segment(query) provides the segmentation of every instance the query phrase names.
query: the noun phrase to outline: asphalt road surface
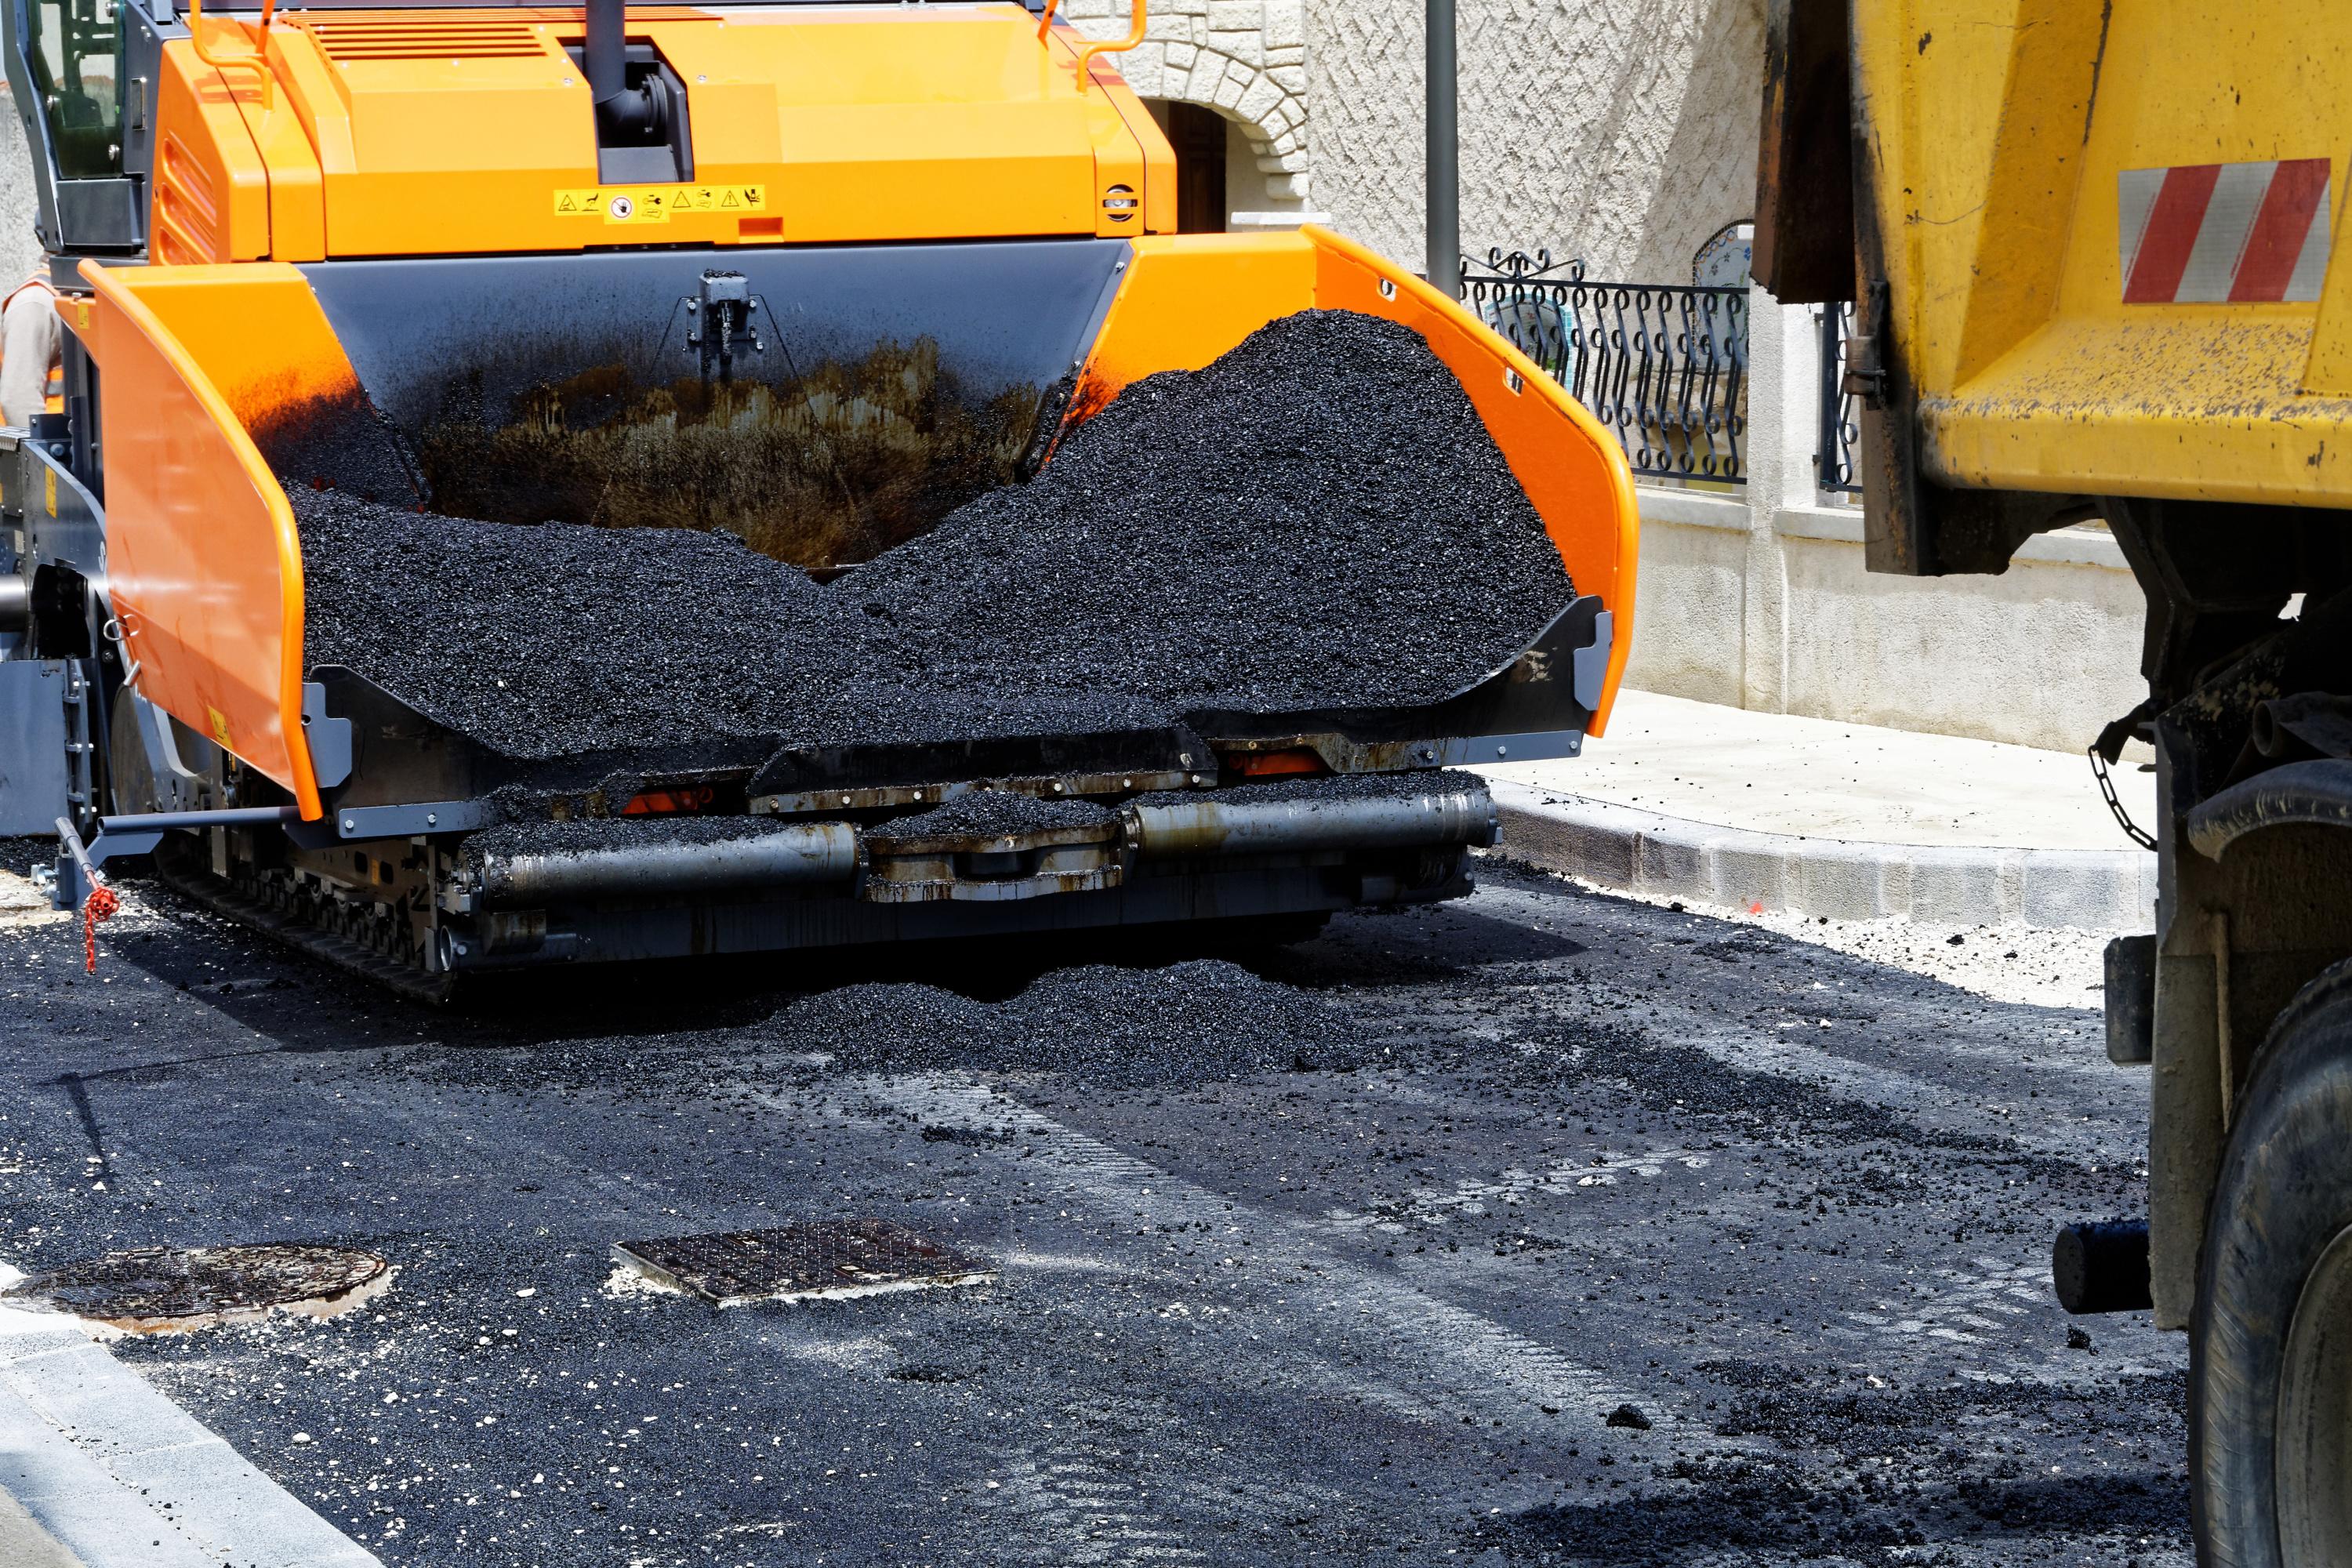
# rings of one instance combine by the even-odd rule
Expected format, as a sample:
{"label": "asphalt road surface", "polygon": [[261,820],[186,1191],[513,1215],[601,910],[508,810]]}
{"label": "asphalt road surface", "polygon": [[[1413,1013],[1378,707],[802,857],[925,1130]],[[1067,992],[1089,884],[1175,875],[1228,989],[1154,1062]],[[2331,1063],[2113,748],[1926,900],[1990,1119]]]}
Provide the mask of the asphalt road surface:
{"label": "asphalt road surface", "polygon": [[[954,995],[821,960],[815,994],[677,970],[542,990],[463,1014],[419,1012],[154,893],[108,929],[99,978],[82,974],[78,929],[0,931],[0,1259],[29,1270],[134,1245],[328,1240],[374,1248],[397,1266],[392,1288],[359,1310],[118,1342],[113,1353],[389,1565],[1346,1563],[2185,1564],[2189,1557],[2182,1458],[2185,1343],[2135,1317],[2069,1321],[2049,1297],[2047,1248],[2059,1223],[2143,1211],[2146,1080],[2105,1065],[2095,1012],[2000,1002],[1771,931],[1618,900],[1493,865],[1466,903],[1336,921],[1321,939],[1249,966],[1033,978],[1055,953],[980,954]],[[896,1219],[988,1258],[995,1282],[825,1303],[716,1309],[615,1272],[614,1242],[856,1215]]]}

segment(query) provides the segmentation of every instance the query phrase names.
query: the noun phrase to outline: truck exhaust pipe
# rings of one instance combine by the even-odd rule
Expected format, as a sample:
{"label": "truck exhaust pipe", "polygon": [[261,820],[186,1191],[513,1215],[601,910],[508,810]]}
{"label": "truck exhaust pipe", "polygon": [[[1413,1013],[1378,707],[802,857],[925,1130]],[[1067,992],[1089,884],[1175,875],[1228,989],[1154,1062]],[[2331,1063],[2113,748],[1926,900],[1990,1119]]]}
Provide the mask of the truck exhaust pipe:
{"label": "truck exhaust pipe", "polygon": [[2148,1225],[2143,1220],[2075,1223],[2061,1228],[2053,1244],[2052,1268],[2053,1287],[2061,1306],[2071,1314],[2084,1315],[2151,1310]]}

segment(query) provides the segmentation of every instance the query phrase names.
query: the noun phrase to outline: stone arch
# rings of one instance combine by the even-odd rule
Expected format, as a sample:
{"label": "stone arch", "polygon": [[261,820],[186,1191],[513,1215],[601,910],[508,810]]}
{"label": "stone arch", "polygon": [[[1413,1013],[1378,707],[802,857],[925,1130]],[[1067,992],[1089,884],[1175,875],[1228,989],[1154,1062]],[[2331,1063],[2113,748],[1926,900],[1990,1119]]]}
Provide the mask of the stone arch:
{"label": "stone arch", "polygon": [[[1240,126],[1265,181],[1266,201],[1277,210],[1304,211],[1309,197],[1305,0],[1153,0],[1147,38],[1136,50],[1112,58],[1133,89],[1142,98],[1206,106]],[[1060,15],[1092,37],[1123,37],[1129,15],[1128,0],[1066,0]]]}

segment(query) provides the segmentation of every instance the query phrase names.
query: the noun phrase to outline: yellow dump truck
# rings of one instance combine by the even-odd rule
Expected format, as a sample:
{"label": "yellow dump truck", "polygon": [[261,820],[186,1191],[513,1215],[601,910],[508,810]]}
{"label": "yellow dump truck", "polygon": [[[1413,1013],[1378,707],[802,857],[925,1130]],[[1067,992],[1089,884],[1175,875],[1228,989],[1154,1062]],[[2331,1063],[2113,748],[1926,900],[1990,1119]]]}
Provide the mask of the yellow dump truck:
{"label": "yellow dump truck", "polygon": [[2352,237],[2336,179],[2352,150],[2352,12],[2321,0],[1777,0],[1769,20],[1756,275],[1783,303],[1853,301],[1844,384],[1860,400],[1869,567],[1899,574],[2000,573],[2027,536],[2072,522],[2104,520],[2147,591],[2146,701],[2099,736],[2094,752],[2111,765],[2133,739],[2155,748],[2161,877],[2155,933],[2110,947],[2106,987],[2108,1054],[2151,1075],[2150,1207],[2141,1251],[2107,1235],[2062,1246],[2061,1288],[2072,1305],[2151,1304],[2158,1324],[2191,1333],[2192,1506],[2202,1560],[2236,1568],[2352,1564]]}

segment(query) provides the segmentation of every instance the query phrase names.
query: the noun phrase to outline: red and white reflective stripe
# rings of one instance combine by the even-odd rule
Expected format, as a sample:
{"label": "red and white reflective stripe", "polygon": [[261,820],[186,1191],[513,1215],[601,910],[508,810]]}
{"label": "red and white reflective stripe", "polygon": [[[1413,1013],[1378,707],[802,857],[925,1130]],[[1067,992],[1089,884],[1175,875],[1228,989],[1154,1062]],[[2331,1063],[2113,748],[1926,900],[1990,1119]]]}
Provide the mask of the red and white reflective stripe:
{"label": "red and white reflective stripe", "polygon": [[2330,232],[2330,162],[2326,157],[2126,170],[2118,175],[2122,299],[2129,303],[2316,301],[2327,266]]}

